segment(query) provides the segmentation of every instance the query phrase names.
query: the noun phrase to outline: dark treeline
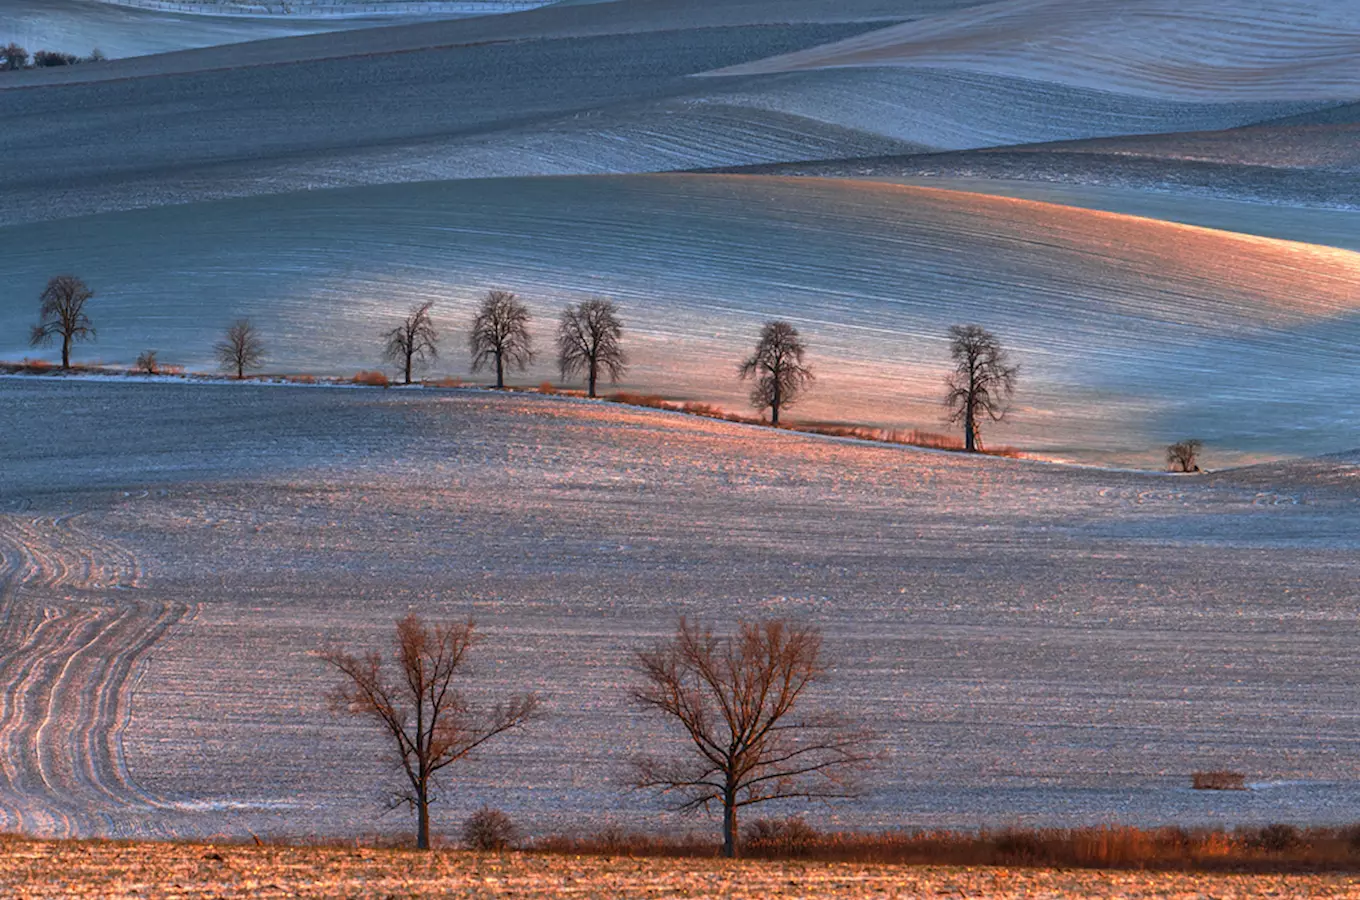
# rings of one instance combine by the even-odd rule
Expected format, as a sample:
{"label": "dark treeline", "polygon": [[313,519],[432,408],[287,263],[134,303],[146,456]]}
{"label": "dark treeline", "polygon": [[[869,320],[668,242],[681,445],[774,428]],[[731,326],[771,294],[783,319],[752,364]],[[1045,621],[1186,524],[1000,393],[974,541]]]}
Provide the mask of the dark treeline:
{"label": "dark treeline", "polygon": [[0,71],[12,71],[24,69],[68,66],[88,62],[99,62],[107,60],[105,54],[98,48],[93,49],[90,55],[83,57],[66,52],[47,50],[38,50],[30,55],[27,49],[16,43],[0,46]]}

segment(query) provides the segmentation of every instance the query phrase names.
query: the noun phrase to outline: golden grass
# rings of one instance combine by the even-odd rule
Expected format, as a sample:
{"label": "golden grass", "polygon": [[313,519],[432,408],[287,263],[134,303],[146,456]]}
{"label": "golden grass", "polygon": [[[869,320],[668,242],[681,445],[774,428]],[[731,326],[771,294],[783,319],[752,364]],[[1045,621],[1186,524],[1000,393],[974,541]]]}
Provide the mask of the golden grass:
{"label": "golden grass", "polygon": [[995,867],[908,867],[876,864],[704,859],[639,859],[621,855],[577,856],[525,853],[488,854],[442,850],[431,852],[330,847],[250,846],[219,844],[36,841],[12,838],[0,840],[0,896],[31,898],[261,898],[518,898],[524,900],[681,897],[780,900],[786,898],[865,900],[869,898],[965,897],[1007,899],[1064,896],[1137,899],[1175,896],[1340,898],[1360,893],[1357,877],[1288,874],[1244,875],[1092,871]]}
{"label": "golden grass", "polygon": [[354,375],[352,380],[354,384],[361,385],[386,388],[390,385],[390,381],[387,375],[381,371],[373,370],[365,370],[359,372]]}

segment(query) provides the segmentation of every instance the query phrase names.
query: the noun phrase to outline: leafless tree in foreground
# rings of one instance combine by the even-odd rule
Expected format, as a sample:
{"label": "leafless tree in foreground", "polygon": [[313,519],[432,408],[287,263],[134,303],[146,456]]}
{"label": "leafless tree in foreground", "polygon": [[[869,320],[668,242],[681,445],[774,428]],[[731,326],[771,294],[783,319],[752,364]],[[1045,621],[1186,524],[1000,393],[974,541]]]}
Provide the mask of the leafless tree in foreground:
{"label": "leafless tree in foreground", "polygon": [[721,807],[724,856],[738,855],[738,810],[769,801],[794,798],[815,799],[854,796],[851,776],[871,761],[869,733],[848,728],[843,718],[831,714],[794,712],[807,687],[825,676],[818,630],[780,620],[739,623],[735,636],[720,636],[681,617],[674,637],[636,655],[636,666],[642,681],[632,694],[643,707],[664,714],[685,733],[686,749],[669,758],[637,760],[635,785],[675,797],[672,809],[683,811]]}
{"label": "leafless tree in foreground", "polygon": [[964,424],[965,449],[973,453],[981,448],[979,422],[982,415],[999,422],[1006,416],[1020,368],[1009,364],[1008,354],[994,335],[978,325],[956,325],[949,328],[950,352],[956,368],[947,379],[948,392],[944,403],[951,411],[949,422]]}
{"label": "leafless tree in foreground", "polygon": [[596,398],[598,377],[602,367],[608,374],[612,383],[618,381],[627,370],[627,356],[621,345],[622,326],[618,318],[616,306],[608,299],[594,298],[565,309],[560,320],[557,341],[559,367],[563,380],[583,371],[586,375],[589,397]]}
{"label": "leafless tree in foreground", "polygon": [[1166,454],[1167,463],[1171,471],[1187,473],[1200,471],[1197,461],[1199,455],[1203,447],[1202,441],[1195,439],[1186,439],[1172,444],[1167,447]]}
{"label": "leafless tree in foreground", "polygon": [[755,382],[750,398],[752,406],[758,410],[771,409],[771,425],[778,426],[781,409],[791,406],[814,380],[811,368],[803,362],[806,349],[796,328],[784,321],[772,321],[765,324],[753,355],[742,363],[739,369],[739,378],[755,377]]}
{"label": "leafless tree in foreground", "polygon": [[244,379],[246,371],[259,367],[265,356],[265,349],[257,330],[248,319],[239,319],[226,329],[223,340],[215,345],[214,350],[223,369],[234,373],[237,380]]}
{"label": "leafless tree in foreground", "polygon": [[478,372],[484,365],[493,364],[496,375],[496,388],[503,388],[506,369],[514,366],[523,372],[534,359],[531,336],[528,329],[530,315],[526,306],[512,292],[492,290],[485,297],[475,318],[469,337],[469,345],[472,356],[472,372]]}
{"label": "leafless tree in foreground", "polygon": [[393,796],[393,806],[408,805],[416,811],[418,821],[417,844],[420,849],[429,849],[429,804],[436,799],[433,793],[435,777],[446,767],[462,759],[491,738],[526,724],[536,714],[539,699],[533,694],[516,695],[503,704],[481,710],[474,709],[454,685],[470,649],[482,640],[471,622],[429,626],[412,613],[396,624],[394,672],[388,672],[381,654],[373,650],[359,657],[332,647],[319,656],[345,677],[330,697],[333,708],[375,721],[390,737],[408,784]]}
{"label": "leafless tree in foreground", "polygon": [[403,368],[405,385],[412,384],[413,365],[438,357],[437,345],[438,335],[430,315],[434,301],[428,301],[412,309],[401,324],[383,334],[385,358]]}
{"label": "leafless tree in foreground", "polygon": [[59,275],[50,279],[41,295],[40,322],[32,328],[30,342],[33,347],[49,345],[55,337],[60,337],[62,344],[62,369],[69,369],[71,345],[75,341],[94,339],[96,332],[84,311],[86,303],[95,295],[80,278],[70,275]]}

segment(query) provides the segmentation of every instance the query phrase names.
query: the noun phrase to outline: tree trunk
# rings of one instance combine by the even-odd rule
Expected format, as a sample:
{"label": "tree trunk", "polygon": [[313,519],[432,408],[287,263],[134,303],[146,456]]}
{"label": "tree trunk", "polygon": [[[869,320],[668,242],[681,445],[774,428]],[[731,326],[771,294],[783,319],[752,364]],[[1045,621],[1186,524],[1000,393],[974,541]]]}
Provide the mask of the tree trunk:
{"label": "tree trunk", "polygon": [[69,369],[70,363],[70,353],[71,339],[70,335],[63,335],[62,352],[62,369]]}
{"label": "tree trunk", "polygon": [[417,840],[417,849],[428,850],[430,846],[429,821],[429,802],[427,790],[423,788],[418,788],[417,795],[418,829]]}
{"label": "tree trunk", "polygon": [[409,386],[412,382],[412,354],[408,353],[407,352],[405,362],[404,383]]}
{"label": "tree trunk", "polygon": [[596,398],[597,370],[597,361],[592,357],[589,363],[588,392],[588,398]]}
{"label": "tree trunk", "polygon": [[779,423],[779,411],[781,403],[780,388],[778,377],[776,375],[771,400],[771,407],[772,415],[771,422],[772,426],[777,427]]}
{"label": "tree trunk", "polygon": [[724,798],[723,829],[723,856],[730,859],[736,858],[738,854],[738,828],[736,798],[734,793],[728,793]]}
{"label": "tree trunk", "polygon": [[975,435],[976,429],[974,411],[971,401],[966,408],[965,415],[965,450],[968,452],[976,452],[976,439]]}
{"label": "tree trunk", "polygon": [[504,370],[503,359],[503,354],[498,350],[495,354],[496,366],[496,389],[504,389],[504,379],[503,374]]}

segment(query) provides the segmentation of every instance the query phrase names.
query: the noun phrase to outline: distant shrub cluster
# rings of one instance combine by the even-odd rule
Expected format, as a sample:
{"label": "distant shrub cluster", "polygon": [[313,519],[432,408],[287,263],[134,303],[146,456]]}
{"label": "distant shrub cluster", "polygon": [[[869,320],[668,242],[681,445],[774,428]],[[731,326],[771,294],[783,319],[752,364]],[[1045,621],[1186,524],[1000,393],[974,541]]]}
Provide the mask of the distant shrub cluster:
{"label": "distant shrub cluster", "polygon": [[1200,771],[1192,774],[1192,787],[1196,790],[1246,790],[1245,775],[1239,772],[1220,770],[1215,771]]}
{"label": "distant shrub cluster", "polygon": [[68,66],[88,62],[99,62],[108,59],[99,48],[93,49],[89,55],[84,57],[65,52],[49,50],[39,50],[30,55],[27,49],[14,42],[0,48],[0,71],[13,71],[23,69]]}

